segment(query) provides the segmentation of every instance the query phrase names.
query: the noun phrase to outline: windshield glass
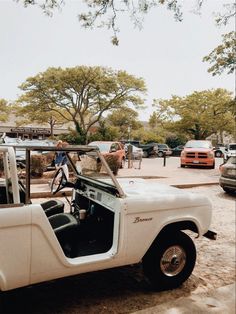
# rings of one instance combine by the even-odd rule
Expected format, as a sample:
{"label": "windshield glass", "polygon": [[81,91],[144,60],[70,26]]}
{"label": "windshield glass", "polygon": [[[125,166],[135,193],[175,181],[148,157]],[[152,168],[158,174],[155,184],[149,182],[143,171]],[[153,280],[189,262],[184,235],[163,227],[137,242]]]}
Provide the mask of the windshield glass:
{"label": "windshield glass", "polygon": [[209,141],[191,140],[192,141],[188,141],[185,146],[187,148],[212,148],[212,146],[210,142]]}
{"label": "windshield glass", "polygon": [[229,144],[229,150],[236,150],[236,144]]}
{"label": "windshield glass", "polygon": [[110,152],[110,150],[111,144],[109,143],[96,142],[92,142],[88,145],[91,146],[97,146],[99,148],[100,152],[104,153],[109,152]]}
{"label": "windshield glass", "polygon": [[[23,180],[26,184],[27,198],[30,199],[30,188],[34,193],[37,189],[34,183],[34,179],[42,179],[41,185],[42,191],[51,193],[51,184],[55,175],[60,167],[62,168],[68,181],[74,183],[80,181],[90,182],[91,185],[99,187],[109,193],[121,196],[124,196],[122,189],[115,176],[118,172],[120,165],[114,156],[103,157],[96,147],[88,146],[69,146],[68,146],[59,150],[54,146],[45,146],[25,147],[25,151],[23,151],[20,159],[16,158],[18,179]],[[0,145],[0,188],[2,183],[5,187],[6,185],[5,181],[12,170],[5,172],[3,165],[3,156],[7,146]],[[30,161],[28,164],[27,159],[30,155]],[[26,165],[31,166],[28,169]]]}

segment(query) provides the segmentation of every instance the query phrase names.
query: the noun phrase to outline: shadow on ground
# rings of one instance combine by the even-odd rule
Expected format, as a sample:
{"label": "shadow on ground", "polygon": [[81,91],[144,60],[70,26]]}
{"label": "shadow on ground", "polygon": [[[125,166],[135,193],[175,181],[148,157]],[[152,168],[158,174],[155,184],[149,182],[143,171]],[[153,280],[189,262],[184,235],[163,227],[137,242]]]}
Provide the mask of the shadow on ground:
{"label": "shadow on ground", "polygon": [[58,313],[63,314],[86,313],[129,313],[152,306],[181,297],[190,295],[191,291],[195,290],[199,283],[199,281],[193,274],[190,278],[181,288],[172,291],[160,292],[152,291],[148,283],[142,275],[141,265],[133,265],[135,266],[124,267],[81,275],[49,282],[31,287],[18,289],[4,295],[4,314],[12,313],[16,314],[53,314]]}

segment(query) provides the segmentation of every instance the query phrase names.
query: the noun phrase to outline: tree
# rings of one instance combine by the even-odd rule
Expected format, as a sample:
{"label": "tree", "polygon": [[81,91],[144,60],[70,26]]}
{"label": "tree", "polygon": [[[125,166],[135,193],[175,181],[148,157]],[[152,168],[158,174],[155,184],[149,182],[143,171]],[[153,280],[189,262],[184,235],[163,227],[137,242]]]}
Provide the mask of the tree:
{"label": "tree", "polygon": [[172,132],[169,131],[169,126],[170,122],[169,120],[171,115],[169,115],[169,108],[164,106],[164,105],[161,107],[156,104],[155,105],[155,100],[153,106],[157,108],[158,106],[158,110],[154,111],[150,116],[148,123],[152,131],[153,132],[163,139],[166,139]]}
{"label": "tree", "polygon": [[222,35],[223,39],[222,44],[221,44],[214,49],[211,53],[203,58],[203,62],[208,62],[213,65],[208,69],[208,72],[212,73],[213,76],[218,74],[219,75],[223,73],[226,70],[228,75],[229,74],[234,72],[236,67],[236,32],[232,31],[232,32]]}
{"label": "tree", "polygon": [[54,128],[57,126],[61,126],[66,122],[67,122],[62,116],[62,115],[57,112],[52,111],[47,109],[46,107],[32,105],[31,103],[24,106],[17,106],[16,109],[16,115],[21,117],[21,119],[17,121],[17,124],[20,125],[28,124],[34,122],[36,122],[43,125],[49,124],[51,137],[55,136],[54,135]]}
{"label": "tree", "polygon": [[[135,2],[131,0],[84,0],[84,2],[88,8],[87,12],[80,13],[78,16],[81,23],[82,27],[91,29],[95,27],[105,27],[112,30],[113,34],[112,39],[112,43],[117,46],[119,42],[117,35],[119,31],[118,21],[121,14],[127,13],[130,17],[135,26],[142,28],[143,16],[148,12],[154,7],[159,6],[166,6],[168,10],[173,11],[175,19],[180,21],[182,18],[181,5],[179,4],[179,0],[159,0],[155,1],[151,0],[143,0]],[[52,16],[54,9],[61,9],[66,2],[66,0],[16,0],[19,2],[23,2],[24,6],[27,7],[31,5],[36,5],[40,7],[46,15]]]}
{"label": "tree", "polygon": [[218,132],[226,131],[232,134],[234,129],[235,121],[234,109],[235,107],[235,102],[232,97],[232,93],[224,89],[207,90],[193,93],[184,97],[172,96],[172,98],[168,100],[155,100],[155,103],[157,112],[164,109],[168,109],[169,120],[171,123],[169,126],[169,130],[180,132],[180,134],[187,135],[191,138],[198,139],[204,139],[212,134],[216,134]]}
{"label": "tree", "polygon": [[[128,14],[134,26],[141,28],[143,24],[144,15],[148,13],[152,9],[159,6],[164,6],[174,14],[174,18],[178,21],[182,21],[183,17],[182,0],[142,0],[138,1],[128,0],[83,0],[89,11],[78,14],[82,27],[93,29],[95,27],[105,27],[112,30],[113,34],[112,38],[112,42],[115,46],[119,44],[118,35],[119,31],[119,19],[121,15]],[[25,7],[32,5],[36,5],[40,7],[46,15],[52,15],[55,9],[62,9],[63,5],[68,1],[65,0],[15,0],[23,3]],[[217,24],[226,24],[230,18],[235,16],[236,4],[231,0],[233,2],[225,4],[223,13],[218,13],[216,16],[216,20]],[[196,0],[196,11],[199,11],[201,7],[206,0]]]}
{"label": "tree", "polygon": [[148,130],[143,128],[139,128],[138,130],[133,131],[132,136],[134,140],[139,140],[144,143],[151,142],[156,142],[163,143],[165,140],[165,138],[161,135],[152,130]]}
{"label": "tree", "polygon": [[128,129],[129,127],[131,131],[136,130],[141,127],[142,127],[142,124],[138,121],[138,113],[134,110],[131,108],[126,108],[118,109],[113,111],[112,113],[107,116],[106,121],[108,125],[112,126],[117,128],[119,133],[119,139],[127,139],[128,137]]}
{"label": "tree", "polygon": [[0,99],[0,113],[1,111],[0,117],[0,121],[5,122],[8,120],[8,116],[11,111],[11,105],[4,99]]}
{"label": "tree", "polygon": [[140,95],[146,92],[146,88],[143,79],[132,76],[123,71],[113,71],[112,69],[101,67],[94,67],[78,66],[78,67],[62,69],[63,68],[50,68],[44,72],[29,78],[19,87],[25,92],[17,101],[23,105],[30,105],[36,108],[40,107],[42,111],[49,112],[53,112],[58,114],[67,121],[73,122],[82,142],[86,142],[90,128],[102,119],[104,113],[120,108],[126,108],[132,105],[138,108],[142,107],[143,101]]}
{"label": "tree", "polygon": [[106,120],[101,120],[100,122],[99,120],[99,125],[95,133],[90,134],[89,137],[89,142],[96,141],[115,141],[120,140],[119,130],[118,127],[110,125],[106,123]]}

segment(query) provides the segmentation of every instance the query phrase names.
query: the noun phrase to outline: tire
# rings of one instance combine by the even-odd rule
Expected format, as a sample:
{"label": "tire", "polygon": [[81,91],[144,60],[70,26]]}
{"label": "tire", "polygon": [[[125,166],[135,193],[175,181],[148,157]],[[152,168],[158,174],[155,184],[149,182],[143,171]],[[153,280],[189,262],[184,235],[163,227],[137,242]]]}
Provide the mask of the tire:
{"label": "tire", "polygon": [[8,310],[8,306],[7,306],[9,302],[8,297],[8,292],[3,291],[5,292],[0,291],[0,313],[11,313]]}
{"label": "tire", "polygon": [[165,154],[161,151],[160,151],[157,153],[158,157],[163,157],[164,155]]}
{"label": "tire", "polygon": [[143,151],[143,158],[148,158],[149,156],[147,151]]}
{"label": "tire", "polygon": [[221,151],[216,151],[215,153],[215,157],[222,157],[222,155],[223,155]]}
{"label": "tire", "polygon": [[160,291],[173,289],[179,287],[182,283],[188,279],[192,272],[194,268],[196,260],[196,249],[194,244],[191,238],[181,231],[174,232],[172,234],[166,233],[158,239],[158,241],[153,244],[146,254],[143,259],[143,268],[145,276],[148,278],[151,284],[154,289]]}
{"label": "tire", "polygon": [[235,193],[234,190],[224,187],[221,188],[223,189],[225,193],[232,195]]}
{"label": "tire", "polygon": [[181,164],[180,166],[181,168],[185,168],[185,165]]}
{"label": "tire", "polygon": [[215,161],[212,166],[209,167],[209,169],[214,169],[215,167]]}

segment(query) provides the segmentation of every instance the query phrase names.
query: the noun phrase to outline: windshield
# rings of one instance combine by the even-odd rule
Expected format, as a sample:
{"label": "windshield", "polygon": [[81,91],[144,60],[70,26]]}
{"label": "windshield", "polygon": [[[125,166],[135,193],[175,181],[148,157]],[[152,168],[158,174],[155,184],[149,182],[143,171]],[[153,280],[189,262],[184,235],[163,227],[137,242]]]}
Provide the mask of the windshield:
{"label": "windshield", "polygon": [[236,150],[236,144],[229,144],[229,150]]}
{"label": "windshield", "polygon": [[[18,178],[25,180],[29,175],[32,184],[34,178],[35,179],[43,178],[42,179],[48,178],[49,183],[44,186],[45,191],[50,191],[50,183],[57,169],[61,167],[64,169],[64,167],[68,168],[67,172],[68,174],[68,181],[73,182],[80,179],[89,180],[95,184],[99,185],[105,190],[122,195],[124,194],[115,176],[117,173],[120,166],[116,159],[111,156],[103,157],[98,150],[97,147],[91,146],[68,146],[62,149],[58,150],[53,146],[41,146],[29,147],[25,146],[25,151],[17,151],[17,162]],[[5,177],[1,153],[1,145],[0,146],[0,177]],[[30,174],[26,168],[25,163],[27,166],[27,151],[30,152]],[[56,163],[60,158],[56,154],[63,154],[63,161],[58,166]],[[20,158],[18,163],[19,156]]]}
{"label": "windshield", "polygon": [[188,141],[185,146],[185,148],[212,148],[212,144],[208,141],[192,140],[190,141]]}
{"label": "windshield", "polygon": [[111,144],[109,143],[96,142],[92,142],[88,145],[91,146],[97,146],[99,148],[100,152],[105,153],[110,152],[110,150]]}

